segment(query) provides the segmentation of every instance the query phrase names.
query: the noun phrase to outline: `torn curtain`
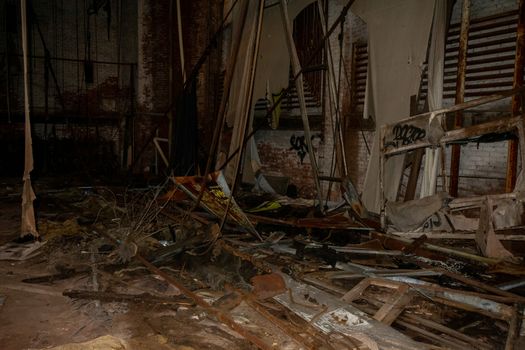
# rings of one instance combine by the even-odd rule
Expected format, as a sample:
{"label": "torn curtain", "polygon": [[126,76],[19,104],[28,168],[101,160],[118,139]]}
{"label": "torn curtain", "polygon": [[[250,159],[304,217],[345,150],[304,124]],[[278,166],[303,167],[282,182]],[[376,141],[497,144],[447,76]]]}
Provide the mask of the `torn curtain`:
{"label": "torn curtain", "polygon": [[[267,86],[270,85],[271,93],[277,93],[288,87],[290,70],[290,58],[286,43],[286,39],[279,6],[273,6],[264,10],[264,19],[262,25],[252,97],[249,107],[248,124],[250,129],[253,122],[253,111],[257,99],[265,97]],[[250,6],[246,23],[251,23],[244,31],[239,51],[240,55],[235,70],[230,93],[226,122],[229,127],[233,127],[231,143],[228,156],[232,154],[242,143],[238,136],[245,124],[242,105],[243,96],[242,92],[247,90],[248,76],[250,65],[253,61],[247,54],[254,43],[257,1],[252,1]],[[253,136],[246,146],[243,170],[243,180],[270,190],[266,181],[258,172],[261,166]],[[290,18],[294,18],[308,5],[315,0],[288,0],[288,9]],[[224,173],[229,184],[234,176],[233,166],[229,166]],[[233,18],[233,31],[238,30],[239,14],[234,11]],[[261,181],[267,184],[262,185]]]}
{"label": "torn curtain", "polygon": [[[432,29],[431,39],[428,56],[428,103],[430,111],[438,110],[442,108],[443,94],[443,82],[444,64],[447,18],[447,0],[437,0],[435,4]],[[420,194],[420,198],[433,195],[436,189],[436,183],[439,166],[438,165],[441,155],[441,148],[425,148],[425,162]]]}
{"label": "torn curtain", "polygon": [[[434,9],[435,0],[379,0],[373,1],[357,0],[350,9],[367,22],[368,34],[368,71],[365,107],[365,117],[372,116],[376,123],[376,133],[366,175],[363,196],[363,202],[369,211],[378,212],[380,207],[379,153],[380,149],[378,130],[382,125],[395,122],[410,115],[410,97],[418,93],[427,50]],[[385,198],[390,201],[396,200],[401,177],[404,160],[404,156],[395,156],[388,159],[385,165],[384,180]]]}
{"label": "torn curtain", "polygon": [[29,108],[29,92],[28,69],[28,45],[27,41],[26,0],[21,0],[21,15],[23,58],[24,68],[24,91],[25,113],[25,123],[24,140],[25,144],[23,184],[22,201],[21,228],[21,236],[31,234],[36,237],[38,237],[38,233],[36,229],[35,215],[34,211],[33,202],[36,197],[32,188],[30,177],[30,173],[33,169],[33,162],[32,141]]}

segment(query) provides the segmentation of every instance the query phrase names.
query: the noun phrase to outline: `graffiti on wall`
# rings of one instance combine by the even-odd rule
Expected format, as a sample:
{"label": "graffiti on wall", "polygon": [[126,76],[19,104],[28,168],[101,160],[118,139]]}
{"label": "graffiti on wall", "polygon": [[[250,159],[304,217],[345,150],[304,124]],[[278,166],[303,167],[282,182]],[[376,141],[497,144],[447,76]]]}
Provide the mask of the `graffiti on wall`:
{"label": "graffiti on wall", "polygon": [[416,142],[425,138],[426,134],[426,130],[409,124],[396,124],[392,130],[393,140],[387,143],[386,146],[391,146],[397,147],[412,144]]}
{"label": "graffiti on wall", "polygon": [[[295,150],[302,164],[305,157],[308,152],[308,148],[305,141],[305,135],[297,136],[294,133],[290,138],[290,143],[291,147],[290,150]],[[322,141],[322,135],[320,134],[316,134],[311,136],[311,141],[313,141],[317,138]]]}

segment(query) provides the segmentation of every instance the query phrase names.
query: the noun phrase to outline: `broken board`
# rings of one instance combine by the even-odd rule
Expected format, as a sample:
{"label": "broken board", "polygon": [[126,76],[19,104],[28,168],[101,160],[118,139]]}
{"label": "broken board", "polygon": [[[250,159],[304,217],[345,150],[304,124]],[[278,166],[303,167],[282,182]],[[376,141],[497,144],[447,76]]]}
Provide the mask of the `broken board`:
{"label": "broken board", "polygon": [[[218,171],[210,174],[206,182],[202,198],[200,201],[200,206],[211,214],[221,218],[224,216],[231,193],[222,172]],[[259,234],[249,219],[236,202],[232,197],[228,215],[229,220],[239,225],[261,240],[262,240]],[[174,177],[174,180],[189,197],[196,201],[202,188],[202,178],[193,176],[185,176],[181,177]]]}

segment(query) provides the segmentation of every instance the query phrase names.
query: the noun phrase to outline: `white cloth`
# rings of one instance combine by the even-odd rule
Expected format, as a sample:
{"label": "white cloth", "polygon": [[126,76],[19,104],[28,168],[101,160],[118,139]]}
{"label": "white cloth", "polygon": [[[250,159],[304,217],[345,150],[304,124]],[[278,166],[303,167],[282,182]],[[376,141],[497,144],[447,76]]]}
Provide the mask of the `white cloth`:
{"label": "white cloth", "polygon": [[[376,122],[376,134],[368,166],[363,195],[363,201],[368,210],[378,212],[380,208],[379,151],[379,129],[382,125],[395,122],[410,115],[410,97],[417,94],[420,84],[423,64],[425,60],[433,14],[435,0],[377,0],[373,1],[357,0],[350,9],[367,22],[369,39],[368,48],[369,65],[366,91],[367,95],[365,111],[365,117],[369,115],[373,116]],[[385,198],[390,201],[396,200],[404,159],[403,155],[390,158],[385,165]]]}
{"label": "white cloth", "polygon": [[[446,34],[447,8],[447,0],[436,0],[433,19],[432,30],[428,61],[428,103],[430,111],[438,110],[442,108],[443,94],[443,78]],[[420,194],[420,198],[434,194],[436,189],[436,182],[439,168],[438,166],[441,155],[441,148],[432,149],[427,148],[425,154],[425,166],[423,170],[423,176]]]}
{"label": "white cloth", "polygon": [[[279,5],[264,10],[264,17],[261,32],[252,100],[250,108],[249,125],[253,124],[253,112],[256,101],[265,96],[268,82],[274,93],[278,92],[287,87],[289,82],[290,59],[286,43],[286,39]],[[233,77],[226,118],[227,125],[234,127],[232,139],[229,149],[230,155],[243,143],[237,136],[242,123],[240,119],[242,117],[241,108],[242,93],[247,87],[247,72],[251,66],[246,54],[249,50],[250,37],[254,36],[257,11],[255,5],[250,3],[245,31],[243,34],[237,66]],[[253,154],[258,152],[255,145],[251,140],[247,145],[252,148],[245,152],[243,171],[243,181],[251,183],[255,182],[254,175],[261,166],[258,155]],[[304,8],[315,0],[288,0],[288,9],[290,18],[295,18]],[[229,184],[234,174],[230,165],[224,172]],[[232,23],[235,31],[239,21],[238,13],[234,11]],[[261,183],[260,178],[256,182]],[[249,165],[253,169],[248,169]]]}

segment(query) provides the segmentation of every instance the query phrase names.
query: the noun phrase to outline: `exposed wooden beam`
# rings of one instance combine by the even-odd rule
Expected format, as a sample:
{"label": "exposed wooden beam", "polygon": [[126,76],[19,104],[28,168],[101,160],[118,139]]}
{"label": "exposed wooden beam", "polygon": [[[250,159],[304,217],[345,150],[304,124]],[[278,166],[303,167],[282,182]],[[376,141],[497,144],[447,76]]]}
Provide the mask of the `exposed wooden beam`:
{"label": "exposed wooden beam", "polygon": [[[519,0],[519,13],[517,29],[516,50],[514,68],[513,87],[516,88],[523,86],[523,73],[525,54],[525,0]],[[517,175],[518,153],[518,140],[513,139],[508,142],[507,170],[506,174],[505,191],[509,192],[513,191],[516,181]],[[513,116],[518,115],[520,112],[523,94],[522,94],[512,96],[512,102],[511,106]]]}
{"label": "exposed wooden beam", "polygon": [[[464,102],[465,84],[467,62],[468,40],[470,13],[470,0],[463,0],[462,9],[462,14],[460,34],[460,39],[458,55],[458,63],[456,89],[455,104],[460,104]],[[460,156],[461,149],[459,145],[453,145],[451,153],[450,180],[450,185],[449,192],[452,197],[457,197],[458,193],[459,176]],[[463,115],[462,111],[457,111],[455,116],[454,125],[455,128],[461,128],[463,125]]]}

